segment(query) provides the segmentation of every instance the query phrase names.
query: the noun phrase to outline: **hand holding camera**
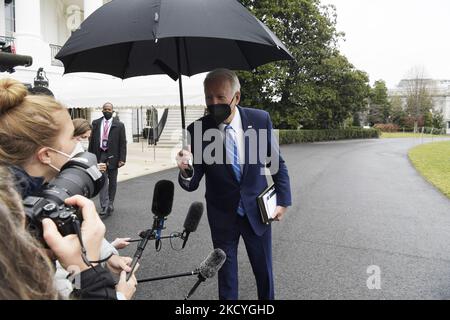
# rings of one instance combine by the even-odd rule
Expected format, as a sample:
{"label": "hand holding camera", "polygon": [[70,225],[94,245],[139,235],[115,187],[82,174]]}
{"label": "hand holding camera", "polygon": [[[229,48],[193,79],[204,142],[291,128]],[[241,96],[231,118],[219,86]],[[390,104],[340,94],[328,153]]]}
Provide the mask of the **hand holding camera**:
{"label": "hand holding camera", "polygon": [[97,167],[97,160],[95,155],[85,152],[77,155],[69,161],[61,168],[61,172],[57,177],[44,187],[39,196],[30,196],[24,199],[23,203],[27,219],[29,231],[39,239],[42,239],[42,220],[49,218],[55,223],[58,230],[62,236],[66,236],[70,234],[76,234],[76,222],[81,225],[82,216],[75,207],[67,205],[64,201],[72,195],[81,195],[87,198],[91,198],[98,194],[104,184],[104,180],[103,176]]}
{"label": "hand holding camera", "polygon": [[[99,257],[100,245],[105,233],[105,227],[98,216],[93,202],[87,199],[95,196],[103,186],[104,179],[97,167],[96,155],[86,152],[78,154],[63,166],[59,175],[42,189],[40,196],[30,196],[24,199],[23,203],[27,219],[27,226],[30,232],[50,247],[58,258],[63,267],[76,266],[82,271],[89,267],[91,261],[97,261]],[[86,252],[84,258],[82,254],[83,245]]]}
{"label": "hand holding camera", "polygon": [[[77,206],[81,210],[83,221],[81,224],[81,233],[84,245],[87,252],[87,258],[91,261],[95,261],[99,260],[101,244],[105,234],[105,226],[97,214],[94,203],[90,200],[84,197],[78,195],[65,200],[65,204],[69,206]],[[64,268],[71,266],[77,266],[80,272],[89,268],[83,260],[81,253],[81,245],[79,239],[76,234],[71,234],[64,236],[58,231],[57,226],[50,217],[42,220],[43,230],[43,236],[46,243],[57,257],[59,261]]]}

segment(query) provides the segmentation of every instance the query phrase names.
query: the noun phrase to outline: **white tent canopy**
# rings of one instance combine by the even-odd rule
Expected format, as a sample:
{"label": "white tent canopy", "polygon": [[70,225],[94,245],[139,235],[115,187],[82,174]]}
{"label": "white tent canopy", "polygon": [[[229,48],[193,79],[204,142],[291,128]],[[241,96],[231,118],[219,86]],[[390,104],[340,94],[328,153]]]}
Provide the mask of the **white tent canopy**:
{"label": "white tent canopy", "polygon": [[[50,83],[49,89],[54,93],[56,99],[60,101],[69,108],[91,108],[100,107],[106,102],[111,102],[115,107],[164,106],[180,106],[178,82],[173,80],[165,75],[156,75],[141,77],[137,77],[124,80],[96,74],[79,73],[77,74],[69,74],[62,76],[48,76]],[[206,75],[202,74],[189,78],[183,76],[184,102],[186,106],[191,105],[204,105],[203,80]]]}

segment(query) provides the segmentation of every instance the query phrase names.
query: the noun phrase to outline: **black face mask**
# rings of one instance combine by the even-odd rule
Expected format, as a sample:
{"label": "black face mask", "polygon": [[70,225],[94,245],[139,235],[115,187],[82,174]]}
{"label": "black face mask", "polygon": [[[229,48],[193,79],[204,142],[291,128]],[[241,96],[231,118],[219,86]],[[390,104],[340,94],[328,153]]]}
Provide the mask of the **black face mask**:
{"label": "black face mask", "polygon": [[231,114],[231,103],[234,101],[234,96],[233,99],[230,103],[230,104],[216,104],[208,105],[207,107],[209,114],[209,116],[213,119],[217,126],[218,125],[219,125],[225,121]]}
{"label": "black face mask", "polygon": [[111,119],[113,114],[112,112],[108,112],[104,111],[103,114],[103,115],[106,120],[110,120]]}

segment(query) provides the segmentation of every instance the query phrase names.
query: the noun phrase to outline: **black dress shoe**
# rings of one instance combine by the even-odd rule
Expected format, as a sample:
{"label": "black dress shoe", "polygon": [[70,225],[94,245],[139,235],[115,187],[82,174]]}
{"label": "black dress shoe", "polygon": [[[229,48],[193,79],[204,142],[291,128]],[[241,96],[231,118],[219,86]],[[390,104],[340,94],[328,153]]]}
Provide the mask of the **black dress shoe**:
{"label": "black dress shoe", "polygon": [[110,208],[102,208],[102,211],[99,213],[100,217],[105,217],[109,215],[108,210]]}

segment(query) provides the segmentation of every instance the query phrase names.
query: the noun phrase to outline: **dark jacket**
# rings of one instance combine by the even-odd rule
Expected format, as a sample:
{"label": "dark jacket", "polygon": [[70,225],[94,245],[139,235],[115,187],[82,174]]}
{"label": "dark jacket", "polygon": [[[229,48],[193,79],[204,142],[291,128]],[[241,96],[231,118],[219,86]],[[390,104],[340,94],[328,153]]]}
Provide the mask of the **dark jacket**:
{"label": "dark jacket", "polygon": [[[84,299],[88,300],[93,299],[116,299],[115,283],[110,272],[99,265],[94,268],[88,269],[80,273],[81,287],[80,289],[74,292],[74,297],[80,299]],[[32,195],[36,196],[40,194],[42,189],[44,186],[44,177],[33,177],[20,167],[14,166],[9,167],[15,182],[16,189],[23,199]]]}
{"label": "dark jacket", "polygon": [[20,167],[16,166],[10,166],[9,169],[11,173],[14,180],[15,186],[17,191],[24,200],[28,196],[35,195],[39,194],[42,189],[44,185],[44,177],[33,177],[28,174],[25,170]]}
{"label": "dark jacket", "polygon": [[[291,205],[291,192],[288,171],[284,161],[280,154],[277,141],[273,141],[271,119],[267,112],[261,110],[238,107],[242,121],[244,132],[253,129],[257,131],[266,129],[267,135],[254,135],[258,142],[258,150],[249,149],[249,139],[245,139],[245,163],[243,167],[243,175],[240,184],[236,179],[231,164],[225,164],[225,158],[222,159],[222,163],[205,163],[204,159],[200,158],[213,142],[195,136],[195,134],[204,133],[209,129],[218,128],[207,115],[192,124],[187,128],[191,139],[190,143],[194,162],[194,174],[190,183],[179,176],[179,183],[182,188],[190,192],[195,191],[198,187],[201,180],[205,175],[206,187],[205,195],[207,206],[208,221],[212,230],[221,230],[226,235],[228,230],[234,228],[238,216],[236,211],[241,199],[250,223],[255,233],[260,236],[266,232],[270,227],[262,222],[257,202],[257,196],[268,186],[266,177],[263,173],[266,166],[266,155],[278,160],[279,167],[271,172],[277,194],[277,205],[287,207]],[[251,157],[255,151],[258,156],[262,153],[264,157],[251,162]],[[202,131],[196,132],[195,127],[196,123],[201,126]],[[227,153],[222,149],[222,157]],[[223,141],[219,144],[224,148]],[[266,145],[266,150],[260,149]],[[201,140],[203,144],[196,144]],[[266,141],[258,141],[262,139]]]}
{"label": "dark jacket", "polygon": [[109,271],[99,265],[98,265],[80,273],[80,289],[74,289],[71,296],[72,298],[86,300],[117,300],[115,288],[115,282],[111,275]]}
{"label": "dark jacket", "polygon": [[[113,118],[113,121],[109,132],[108,141],[108,148],[107,152],[108,156],[113,156],[113,158],[109,160],[109,169],[118,169],[118,162],[121,161],[126,162],[127,148],[127,144],[124,124],[116,119]],[[92,127],[93,127],[89,145],[88,151],[96,155],[99,162],[100,162],[101,149],[100,148],[100,136],[101,124],[103,120],[103,117],[100,118],[92,122]]]}

